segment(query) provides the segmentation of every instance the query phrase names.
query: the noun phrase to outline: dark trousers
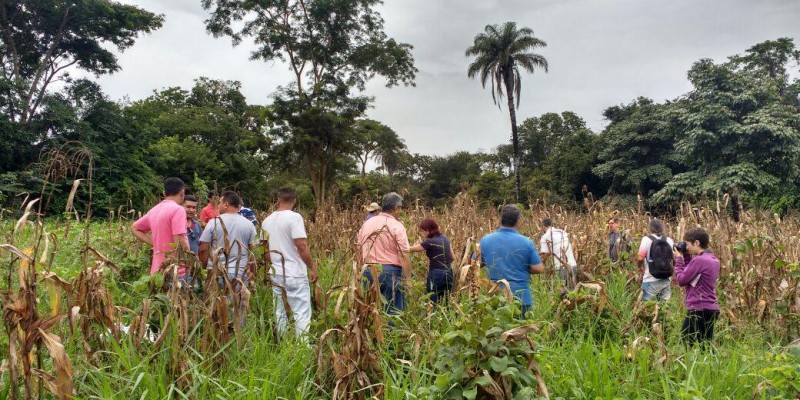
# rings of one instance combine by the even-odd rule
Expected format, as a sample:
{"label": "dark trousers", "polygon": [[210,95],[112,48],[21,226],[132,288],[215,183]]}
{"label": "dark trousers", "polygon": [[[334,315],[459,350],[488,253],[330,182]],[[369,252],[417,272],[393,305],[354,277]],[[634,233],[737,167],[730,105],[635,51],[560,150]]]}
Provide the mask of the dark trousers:
{"label": "dark trousers", "polygon": [[697,343],[702,343],[713,339],[714,326],[719,314],[719,310],[688,310],[681,329],[681,333],[684,341],[691,345]]}
{"label": "dark trousers", "polygon": [[[403,311],[405,307],[404,290],[402,280],[402,267],[391,265],[384,265],[378,279],[380,287],[380,291],[382,295],[387,301],[386,312],[390,314],[395,314]],[[374,283],[369,269],[364,272],[363,277],[365,277],[371,286]]]}
{"label": "dark trousers", "polygon": [[452,289],[454,277],[452,269],[448,268],[438,268],[434,269],[429,269],[429,271],[426,282],[426,287],[427,291],[430,295],[430,298],[435,304],[447,299],[447,296]]}

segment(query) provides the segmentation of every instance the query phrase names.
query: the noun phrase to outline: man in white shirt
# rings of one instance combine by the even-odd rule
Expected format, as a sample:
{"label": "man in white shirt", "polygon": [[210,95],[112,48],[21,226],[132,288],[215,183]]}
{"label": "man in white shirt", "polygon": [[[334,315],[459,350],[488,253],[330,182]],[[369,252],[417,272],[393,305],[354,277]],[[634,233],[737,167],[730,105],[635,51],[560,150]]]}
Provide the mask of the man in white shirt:
{"label": "man in white shirt", "polygon": [[302,216],[292,210],[297,202],[296,192],[291,188],[285,187],[278,190],[278,205],[277,210],[268,216],[262,224],[263,239],[268,241],[272,266],[272,280],[274,284],[280,286],[273,286],[273,295],[279,332],[281,336],[287,329],[288,319],[282,298],[284,289],[295,321],[295,332],[297,337],[302,336],[308,329],[311,318],[311,298],[309,282],[314,283],[318,278],[316,265],[312,259],[307,241],[307,237]]}
{"label": "man in white shirt", "polygon": [[565,286],[570,289],[574,288],[576,282],[578,269],[576,260],[573,251],[572,245],[569,239],[569,235],[563,229],[559,229],[553,226],[553,221],[549,218],[544,218],[541,229],[543,233],[540,240],[540,253],[543,264],[552,254],[554,267],[559,274]]}
{"label": "man in white shirt", "polygon": [[660,279],[653,276],[650,272],[649,265],[650,253],[654,238],[657,240],[664,238],[671,248],[674,244],[673,239],[665,236],[663,223],[659,220],[654,218],[649,221],[648,228],[651,234],[643,237],[640,244],[637,256],[637,266],[642,277],[642,301],[646,301],[656,298],[659,302],[668,300],[671,296],[670,278]]}

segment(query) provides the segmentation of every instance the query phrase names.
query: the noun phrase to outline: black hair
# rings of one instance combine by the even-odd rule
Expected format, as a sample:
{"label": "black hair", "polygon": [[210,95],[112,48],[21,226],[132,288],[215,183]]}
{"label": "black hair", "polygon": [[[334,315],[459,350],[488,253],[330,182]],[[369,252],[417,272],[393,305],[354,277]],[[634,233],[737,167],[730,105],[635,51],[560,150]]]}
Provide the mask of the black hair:
{"label": "black hair", "polygon": [[519,220],[521,213],[517,207],[513,205],[507,205],[502,208],[501,213],[501,225],[505,227],[515,227]]}
{"label": "black hair", "polygon": [[232,206],[238,208],[241,206],[242,202],[240,196],[236,192],[232,191],[224,191],[221,196],[221,201],[226,202]]}
{"label": "black hair", "polygon": [[196,196],[192,195],[186,195],[184,198],[184,202],[198,202],[198,200]]}
{"label": "black hair", "polygon": [[170,177],[172,178],[167,178],[164,182],[164,195],[168,197],[177,195],[186,187],[184,182],[180,178],[174,177]]}
{"label": "black hair", "polygon": [[553,226],[553,220],[550,218],[546,218],[542,220],[542,226],[548,228]]}
{"label": "black hair", "polygon": [[277,196],[280,201],[287,203],[295,201],[297,198],[297,193],[293,188],[289,187],[280,187],[277,192]]}
{"label": "black hair", "polygon": [[684,237],[684,241],[692,243],[695,241],[699,241],[701,248],[706,249],[708,248],[710,240],[708,233],[702,228],[695,228],[689,230],[685,232]]}

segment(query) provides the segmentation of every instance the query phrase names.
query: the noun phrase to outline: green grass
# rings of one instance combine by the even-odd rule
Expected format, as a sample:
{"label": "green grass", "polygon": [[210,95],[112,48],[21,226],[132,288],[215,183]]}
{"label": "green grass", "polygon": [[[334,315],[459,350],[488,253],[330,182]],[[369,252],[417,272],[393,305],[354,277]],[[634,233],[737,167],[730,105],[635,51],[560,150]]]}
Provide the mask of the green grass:
{"label": "green grass", "polygon": [[[710,349],[688,348],[677,337],[683,316],[682,295],[676,287],[663,318],[670,361],[663,367],[655,365],[654,349],[644,348],[632,362],[626,358],[623,346],[630,345],[635,335],[651,335],[645,330],[624,336],[619,332],[632,316],[632,306],[639,289],[638,284],[626,285],[624,273],[615,273],[610,276],[598,277],[606,282],[611,312],[598,316],[583,308],[576,310],[569,323],[556,331],[534,335],[538,350],[538,359],[552,398],[575,399],[727,399],[752,398],[755,387],[765,379],[762,370],[782,365],[766,356],[769,351],[776,352],[778,344],[769,327],[753,324],[733,329],[723,317],[717,324],[717,337]],[[316,338],[335,321],[331,315],[320,318],[316,314],[309,344],[289,337],[277,343],[273,338],[271,321],[273,314],[271,289],[259,287],[252,297],[252,312],[242,333],[222,350],[227,360],[221,364],[212,363],[213,357],[190,348],[177,349],[167,345],[157,352],[145,345],[138,351],[125,336],[120,342],[110,341],[89,360],[83,351],[79,334],[71,335],[65,324],[56,329],[68,348],[75,372],[74,381],[78,399],[306,399],[329,398],[332,388],[319,386],[316,376]],[[418,388],[432,385],[436,375],[433,370],[439,336],[450,330],[459,317],[451,308],[431,308],[423,299],[424,266],[418,261],[414,287],[408,297],[409,308],[393,327],[384,326],[386,340],[379,350],[386,399],[415,399]],[[118,305],[134,309],[146,295],[133,291],[130,281],[145,273],[148,267],[146,248],[132,243],[124,224],[104,222],[90,225],[89,243],[120,266],[121,274],[109,274],[109,286]],[[74,277],[83,267],[80,250],[86,238],[81,226],[73,225],[65,237],[65,224],[48,223],[46,228],[59,238],[52,269],[66,279]],[[535,302],[530,322],[548,323],[553,320],[558,302],[558,282],[551,275],[532,279]],[[321,283],[324,291],[343,281],[350,269],[332,265],[332,258],[320,260]],[[173,350],[184,354],[185,365],[177,383],[169,369],[170,354]],[[0,397],[5,398],[9,389],[8,374],[0,376]],[[17,237],[15,244],[21,248],[30,245],[30,232]],[[7,336],[1,335],[0,359],[7,359]],[[413,351],[414,336],[422,338],[419,353]],[[8,254],[1,254],[0,265],[8,265]],[[11,227],[7,221],[0,226],[7,233]],[[470,302],[464,301],[459,305],[467,310]]]}

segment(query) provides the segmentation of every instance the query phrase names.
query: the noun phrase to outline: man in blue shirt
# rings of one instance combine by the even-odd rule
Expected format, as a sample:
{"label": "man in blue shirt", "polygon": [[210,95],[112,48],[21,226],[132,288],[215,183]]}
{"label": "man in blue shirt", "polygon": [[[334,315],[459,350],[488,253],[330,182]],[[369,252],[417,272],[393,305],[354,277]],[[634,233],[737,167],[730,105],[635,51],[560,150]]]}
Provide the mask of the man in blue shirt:
{"label": "man in blue shirt", "polygon": [[534,244],[531,239],[520,234],[517,229],[521,213],[515,205],[505,205],[501,212],[501,227],[494,232],[485,236],[480,240],[481,258],[482,263],[487,269],[490,279],[495,282],[504,279],[508,281],[512,292],[522,303],[522,317],[532,308],[533,300],[530,285],[530,275],[544,273],[544,267]]}

